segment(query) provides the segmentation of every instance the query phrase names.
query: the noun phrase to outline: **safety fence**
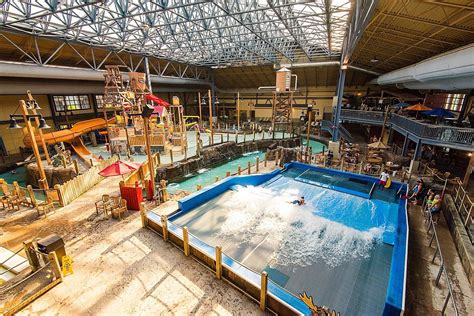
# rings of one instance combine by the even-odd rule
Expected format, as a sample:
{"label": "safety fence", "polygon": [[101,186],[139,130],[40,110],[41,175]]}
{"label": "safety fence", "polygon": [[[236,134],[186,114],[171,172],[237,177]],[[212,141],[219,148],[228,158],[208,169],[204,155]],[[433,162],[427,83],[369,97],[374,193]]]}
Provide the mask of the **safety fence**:
{"label": "safety fence", "polygon": [[32,243],[25,243],[25,249],[31,267],[19,274],[9,281],[0,286],[0,314],[7,316],[13,315],[58,284],[63,281],[61,270],[57,256],[54,252],[47,254],[42,253],[35,249]]}
{"label": "safety fence", "polygon": [[84,193],[90,189],[99,182],[104,179],[98,172],[104,168],[118,161],[118,156],[115,155],[110,158],[101,162],[97,165],[93,166],[86,172],[68,181],[61,185],[56,185],[55,188],[58,193],[58,198],[62,206],[67,205]]}
{"label": "safety fence", "polygon": [[[217,279],[222,279],[232,284],[245,293],[253,300],[259,304],[261,310],[270,310],[279,315],[293,315],[310,314],[309,307],[301,300],[268,278],[268,273],[265,271],[258,273],[245,266],[224,253],[221,246],[211,247],[190,233],[187,228],[178,226],[169,221],[166,215],[159,216],[152,212],[146,213],[143,202],[140,209],[143,228],[148,228],[163,237],[164,241],[170,242],[184,253],[185,256],[190,256],[197,261],[214,272]],[[337,312],[327,308],[322,308],[318,307],[318,315],[328,315],[340,316]]]}
{"label": "safety fence", "polygon": [[473,213],[474,203],[472,199],[469,194],[463,186],[461,181],[459,179],[455,179],[455,183],[451,186],[451,194],[456,210],[460,217],[472,243],[473,243],[473,235],[471,230],[473,222]]}
{"label": "safety fence", "polygon": [[[142,163],[138,169],[130,173],[123,181],[125,185],[135,185],[136,182],[144,186],[144,181],[148,178],[149,178],[150,171],[149,166],[148,159]],[[155,168],[160,165],[160,157],[159,153],[156,153],[152,155],[153,162],[153,166],[155,166]]]}
{"label": "safety fence", "polygon": [[[454,311],[454,315],[459,316],[457,304],[455,298],[453,294],[452,283],[447,271],[445,264],[445,260],[443,256],[439,241],[435,223],[432,216],[431,212],[427,211],[425,215],[427,217],[428,227],[427,233],[432,235],[430,237],[429,247],[431,248],[433,244],[433,241],[435,241],[435,251],[431,263],[434,264],[437,256],[440,260],[438,273],[435,282],[436,286],[440,286],[440,281],[442,276],[444,276],[444,285],[448,290],[441,312],[442,316],[446,314],[446,310],[449,302],[451,300]],[[422,208],[423,211],[426,202],[426,198]],[[451,312],[450,315],[453,315]]]}

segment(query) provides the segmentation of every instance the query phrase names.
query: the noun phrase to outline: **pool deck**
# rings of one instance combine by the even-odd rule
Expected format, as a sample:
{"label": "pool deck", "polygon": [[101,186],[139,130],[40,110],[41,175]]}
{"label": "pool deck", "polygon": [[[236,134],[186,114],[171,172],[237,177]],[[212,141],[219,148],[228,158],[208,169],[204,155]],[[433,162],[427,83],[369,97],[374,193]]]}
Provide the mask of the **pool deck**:
{"label": "pool deck", "polygon": [[[435,250],[434,246],[429,247],[430,237],[427,233],[427,227],[420,207],[411,205],[408,212],[410,231],[408,251],[408,263],[406,303],[406,311],[408,315],[439,315],[444,303],[448,291],[443,276],[438,287],[434,284],[439,270],[439,258],[435,259],[435,264],[431,263]],[[474,309],[474,293],[465,273],[444,217],[441,215],[438,223],[436,227],[446,267],[452,283],[453,289],[460,315],[469,315]],[[450,301],[447,308],[447,315],[454,315],[454,310]]]}
{"label": "pool deck", "polygon": [[[44,218],[37,219],[36,211],[23,209],[12,213],[0,210],[0,245],[16,251],[24,240],[56,233],[65,239],[67,252],[73,257],[74,274],[65,278],[64,282],[45,294],[21,311],[20,315],[40,315],[50,314],[69,315],[98,314],[105,315],[144,314],[185,315],[193,313],[197,315],[264,315],[258,310],[258,305],[226,283],[215,279],[214,274],[193,260],[185,257],[182,252],[163,240],[151,230],[141,228],[141,221],[138,212],[132,212],[122,222],[95,215],[94,203],[101,194],[118,194],[118,179],[108,178],[69,205]],[[406,315],[439,315],[447,291],[442,280],[440,288],[434,285],[439,262],[430,264],[434,249],[428,247],[429,239],[426,233],[421,212],[417,207],[409,207],[410,238],[409,244]],[[437,228],[448,270],[452,280],[456,298],[462,315],[467,315],[469,310],[474,310],[473,291],[468,282],[445,222],[442,216]],[[168,214],[176,209],[177,201],[171,201],[153,209],[159,214]],[[274,162],[269,162],[267,168],[261,168],[261,172],[267,172],[274,168]],[[150,210],[154,205],[148,204]],[[449,304],[448,311],[453,310]]]}

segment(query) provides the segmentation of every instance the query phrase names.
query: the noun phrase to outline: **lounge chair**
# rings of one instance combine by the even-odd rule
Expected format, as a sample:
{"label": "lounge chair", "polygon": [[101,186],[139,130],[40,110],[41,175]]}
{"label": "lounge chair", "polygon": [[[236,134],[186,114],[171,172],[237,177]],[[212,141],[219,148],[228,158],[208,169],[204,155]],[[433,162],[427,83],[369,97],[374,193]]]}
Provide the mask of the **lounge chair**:
{"label": "lounge chair", "polygon": [[112,209],[113,205],[113,201],[109,195],[103,195],[101,200],[96,202],[95,204],[96,208],[96,214],[99,215],[99,212],[104,213],[105,215]]}
{"label": "lounge chair", "polygon": [[122,218],[122,214],[127,213],[128,215],[127,202],[125,199],[120,199],[120,196],[119,199],[120,201],[118,205],[114,205],[114,206],[111,211],[112,218],[117,218],[121,220]]}
{"label": "lounge chair", "polygon": [[38,214],[40,217],[42,212],[46,218],[49,211],[55,211],[54,202],[51,198],[47,198],[47,200],[43,202],[37,203],[36,207]]}

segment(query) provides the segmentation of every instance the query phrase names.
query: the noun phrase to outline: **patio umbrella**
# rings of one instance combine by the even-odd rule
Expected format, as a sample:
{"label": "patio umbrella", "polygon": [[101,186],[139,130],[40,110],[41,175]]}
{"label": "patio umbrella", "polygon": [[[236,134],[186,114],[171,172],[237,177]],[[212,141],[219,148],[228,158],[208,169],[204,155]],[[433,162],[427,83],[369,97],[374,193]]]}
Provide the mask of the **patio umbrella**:
{"label": "patio umbrella", "polygon": [[435,117],[448,118],[453,118],[454,116],[455,115],[451,112],[445,109],[441,108],[434,108],[436,109],[431,109],[433,110],[423,112],[424,115],[435,116]]}
{"label": "patio umbrella", "polygon": [[387,149],[390,147],[386,145],[381,141],[379,140],[373,143],[369,144],[368,145],[369,148],[383,149]]}
{"label": "patio umbrella", "polygon": [[123,161],[119,160],[100,171],[99,172],[100,175],[104,177],[109,177],[113,176],[122,175],[133,171],[138,169],[140,166],[140,164],[131,162]]}
{"label": "patio umbrella", "polygon": [[427,111],[431,110],[431,108],[424,105],[420,103],[418,103],[412,106],[406,107],[405,110],[412,111]]}

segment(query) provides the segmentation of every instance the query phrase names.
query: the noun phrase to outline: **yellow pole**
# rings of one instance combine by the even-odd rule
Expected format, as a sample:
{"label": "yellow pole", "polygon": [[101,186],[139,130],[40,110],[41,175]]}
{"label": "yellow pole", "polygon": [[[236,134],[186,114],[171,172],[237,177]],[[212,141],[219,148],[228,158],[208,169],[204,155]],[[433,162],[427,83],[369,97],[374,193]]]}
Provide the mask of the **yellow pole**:
{"label": "yellow pole", "polygon": [[200,92],[198,92],[198,97],[199,113],[199,125],[202,126],[202,111],[201,96]]}
{"label": "yellow pole", "polygon": [[210,114],[209,120],[210,124],[211,138],[211,146],[214,142],[213,137],[214,136],[213,131],[213,121],[212,104],[212,99],[211,90],[208,90],[209,102],[209,116]]}
{"label": "yellow pole", "polygon": [[183,229],[183,244],[184,252],[185,256],[189,256],[190,252],[189,241],[189,234],[188,229],[189,228],[185,227]]}
{"label": "yellow pole", "polygon": [[[39,118],[37,117],[35,117],[35,121],[39,136],[42,144],[43,150],[45,154],[46,159],[49,165],[50,163],[51,165],[51,161],[43,135],[43,133],[41,129],[39,129]],[[28,97],[28,98],[30,101],[34,100],[32,96],[30,91],[29,90],[27,91]],[[33,107],[32,112],[35,115],[37,115],[37,111]]]}
{"label": "yellow pole", "polygon": [[49,189],[49,185],[48,185],[45,173],[38,148],[31,124],[31,123],[27,117],[28,113],[25,101],[24,100],[20,100],[20,106],[23,114],[23,118],[25,122],[31,141],[31,144],[33,151],[37,164],[40,176],[39,187],[46,190]]}
{"label": "yellow pole", "polygon": [[238,92],[237,95],[237,130],[240,130],[240,92]]}
{"label": "yellow pole", "polygon": [[150,199],[152,199],[154,195],[155,187],[154,171],[153,158],[151,153],[151,149],[149,137],[149,120],[148,116],[143,118],[144,124],[144,131],[147,159],[148,157],[148,162],[151,184],[150,182],[151,188],[151,195]]}
{"label": "yellow pole", "polygon": [[217,279],[221,279],[222,275],[222,250],[221,246],[216,246],[215,253],[216,251],[216,277]]}
{"label": "yellow pole", "polygon": [[266,306],[267,287],[268,283],[268,276],[267,272],[263,271],[261,274],[261,279],[260,304],[260,308],[263,312],[265,310]]}

